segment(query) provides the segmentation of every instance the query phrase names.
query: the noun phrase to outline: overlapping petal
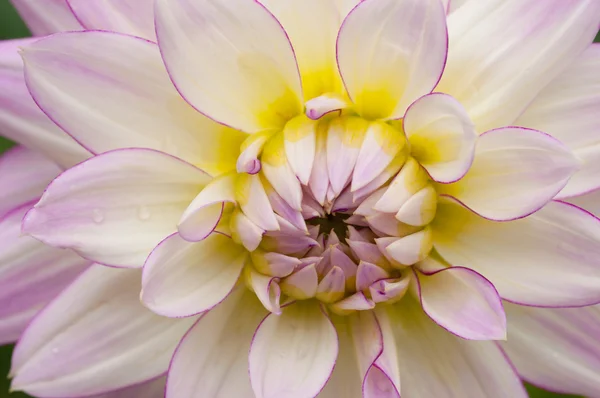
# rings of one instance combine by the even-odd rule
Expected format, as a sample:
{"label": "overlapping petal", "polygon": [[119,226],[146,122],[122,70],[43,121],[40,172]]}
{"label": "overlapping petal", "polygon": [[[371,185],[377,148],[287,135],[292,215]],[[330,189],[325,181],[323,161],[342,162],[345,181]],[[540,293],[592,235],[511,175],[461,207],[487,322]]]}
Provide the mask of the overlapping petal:
{"label": "overlapping petal", "polygon": [[240,275],[248,256],[247,252],[243,247],[235,245],[229,237],[218,233],[213,234],[200,242],[187,242],[177,234],[172,235],[159,244],[149,257],[144,266],[141,299],[145,305],[158,314],[173,317],[182,317],[194,315],[209,310],[223,300],[232,290]]}
{"label": "overlapping petal", "polygon": [[48,0],[44,1],[36,0],[11,0],[11,2],[17,10],[33,34],[37,36],[41,36],[63,31],[67,31],[80,30],[82,27],[69,8],[67,0]]}
{"label": "overlapping petal", "polygon": [[567,185],[557,197],[562,198],[579,195],[600,187],[600,144],[598,140],[598,135],[600,131],[600,80],[597,75],[600,68],[600,44],[594,44],[573,61],[572,65],[548,85],[534,100],[517,120],[516,125],[534,128],[550,134],[568,146],[582,162],[581,169],[572,177]]}
{"label": "overlapping petal", "polygon": [[431,92],[439,80],[445,64],[447,50],[445,10],[439,0],[365,0],[352,10],[345,20],[340,30],[337,45],[338,66],[345,86],[359,114],[367,119],[396,119],[401,117],[412,102],[423,95]]}
{"label": "overlapping petal", "polygon": [[171,357],[179,340],[194,322],[194,318],[174,320],[155,315],[140,304],[138,296],[141,270],[116,269],[95,265],[84,273],[37,316],[21,338],[14,352],[11,372],[14,376],[12,387],[42,397],[76,397],[97,394],[126,387],[160,376],[166,371]]}
{"label": "overlapping petal", "polygon": [[447,66],[437,90],[452,95],[464,105],[473,120],[479,132],[513,124],[537,94],[592,42],[600,23],[600,3],[594,0],[552,0],[541,2],[534,0],[483,0],[467,2],[448,16],[449,49]]}
{"label": "overlapping petal", "polygon": [[505,307],[510,324],[507,341],[502,346],[516,367],[520,375],[528,381],[549,390],[592,397],[599,396],[600,392],[597,376],[600,371],[600,348],[596,337],[600,332],[600,307],[596,305],[583,308],[563,309],[547,309],[531,308],[505,303]]}
{"label": "overlapping petal", "polygon": [[440,205],[433,225],[435,249],[452,265],[470,268],[480,273],[494,284],[502,298],[522,304],[545,307],[582,306],[600,302],[600,220],[573,205],[553,201],[531,216],[515,221],[499,223],[484,219],[456,203],[447,202]]}
{"label": "overlapping petal", "polygon": [[[225,2],[178,0],[158,0],[156,4],[156,29],[161,52],[174,84],[185,99],[198,110],[217,121],[249,133],[272,129],[281,129],[290,118],[302,113],[302,91],[301,82],[293,50],[282,26],[268,10],[258,2],[250,0],[233,0]],[[210,53],[210,62],[206,62],[206,55]]]}
{"label": "overlapping petal", "polygon": [[109,265],[128,267],[141,267],[149,253],[162,239],[176,231],[177,224],[186,207],[211,179],[207,174],[180,159],[149,149],[123,149],[108,152],[93,158],[66,171],[51,183],[40,200],[25,218],[23,228],[25,232],[53,246],[71,248],[86,258]]}
{"label": "overlapping petal", "polygon": [[219,125],[199,114],[182,99],[174,88],[165,70],[157,45],[142,39],[115,33],[94,31],[58,34],[41,40],[25,48],[23,54],[27,84],[32,96],[48,116],[85,147],[95,154],[118,148],[137,147],[156,149],[181,158],[204,169],[210,174],[233,170],[244,134]]}

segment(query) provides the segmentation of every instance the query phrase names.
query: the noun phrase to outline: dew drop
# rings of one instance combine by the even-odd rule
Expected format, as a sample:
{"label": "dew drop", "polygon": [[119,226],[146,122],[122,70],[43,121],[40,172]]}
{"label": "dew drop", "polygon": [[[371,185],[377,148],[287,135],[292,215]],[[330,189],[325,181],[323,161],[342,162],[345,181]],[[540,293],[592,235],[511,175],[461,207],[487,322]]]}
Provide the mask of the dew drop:
{"label": "dew drop", "polygon": [[94,209],[93,212],[93,221],[98,224],[102,223],[104,220],[104,216],[101,210],[99,209]]}
{"label": "dew drop", "polygon": [[149,220],[151,216],[151,213],[149,208],[145,206],[140,206],[138,210],[138,216],[140,220],[145,221]]}

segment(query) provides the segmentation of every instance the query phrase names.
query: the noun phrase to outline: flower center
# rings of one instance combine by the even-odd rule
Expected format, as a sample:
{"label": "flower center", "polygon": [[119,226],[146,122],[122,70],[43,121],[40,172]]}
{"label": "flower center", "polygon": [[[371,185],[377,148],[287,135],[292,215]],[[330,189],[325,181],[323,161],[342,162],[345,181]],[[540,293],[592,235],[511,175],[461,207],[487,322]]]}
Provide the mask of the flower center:
{"label": "flower center", "polygon": [[282,132],[267,132],[250,137],[243,147],[237,168],[250,174],[242,173],[236,192],[239,208],[230,225],[234,239],[251,251],[251,261],[246,272],[246,281],[270,310],[278,310],[280,301],[316,299],[328,305],[331,310],[340,314],[373,308],[377,303],[397,301],[406,293],[412,273],[409,267],[427,258],[432,248],[432,233],[429,224],[435,216],[438,195],[428,175],[412,155],[400,122],[369,121],[354,115],[329,112],[314,120],[303,115],[290,120]]}

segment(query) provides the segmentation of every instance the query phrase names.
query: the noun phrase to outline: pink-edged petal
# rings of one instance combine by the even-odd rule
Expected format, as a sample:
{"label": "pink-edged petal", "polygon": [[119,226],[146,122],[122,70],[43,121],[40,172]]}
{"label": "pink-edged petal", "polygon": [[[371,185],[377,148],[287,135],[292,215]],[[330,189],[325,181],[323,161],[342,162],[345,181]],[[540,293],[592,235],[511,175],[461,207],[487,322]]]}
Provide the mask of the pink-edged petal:
{"label": "pink-edged petal", "polygon": [[[376,317],[374,313],[370,313],[369,316],[374,318],[381,337],[382,348],[376,359],[369,367],[364,377],[363,386],[363,393],[365,398],[400,398],[401,387],[398,351],[396,346],[396,342],[393,331],[393,326],[387,317]],[[366,317],[364,312],[359,314],[363,322]]]}
{"label": "pink-edged petal", "polygon": [[446,202],[441,205],[433,225],[435,249],[452,265],[470,268],[482,275],[493,283],[502,298],[521,304],[546,307],[583,306],[600,302],[600,220],[573,205],[560,202],[551,202],[542,209],[529,217],[515,221],[498,223],[484,219],[456,203]]}
{"label": "pink-edged petal", "polygon": [[348,315],[356,311],[366,311],[371,310],[375,307],[375,303],[362,292],[358,292],[341,300],[330,306],[330,309],[335,313],[341,315]]}
{"label": "pink-edged petal", "polygon": [[507,342],[502,344],[504,349],[524,379],[545,389],[558,392],[594,397],[600,395],[600,389],[597,376],[600,372],[600,348],[597,337],[600,332],[600,305],[582,308],[564,309],[547,309],[531,308],[505,303],[505,307],[509,323]]}
{"label": "pink-edged petal", "polygon": [[448,60],[443,77],[437,89],[455,97],[464,105],[474,122],[479,132],[513,124],[540,91],[592,42],[600,23],[600,4],[595,0],[572,1],[552,0],[541,2],[534,0],[486,0],[468,2],[448,17],[449,49]]}
{"label": "pink-edged petal", "polygon": [[58,32],[65,31],[81,30],[82,27],[73,14],[68,5],[67,0],[49,0],[45,1],[35,0],[11,0],[12,5],[15,7],[33,34],[37,36],[42,36]]}
{"label": "pink-edged petal", "polygon": [[289,296],[297,299],[302,300],[314,297],[316,295],[318,287],[318,275],[316,269],[315,264],[311,264],[295,272],[283,280],[280,285],[283,292]]}
{"label": "pink-edged petal", "polygon": [[194,322],[195,318],[176,320],[156,316],[139,302],[139,284],[141,271],[117,269],[95,265],[86,271],[39,314],[24,333],[14,351],[11,372],[14,376],[12,384],[13,389],[25,391],[32,395],[47,397],[77,397],[103,393],[136,384],[161,375],[166,371],[171,357],[179,340]]}
{"label": "pink-edged petal", "polygon": [[275,231],[279,230],[279,226],[261,179],[258,175],[240,174],[236,178],[235,193],[236,201],[241,209],[248,218],[259,227],[266,231]]}
{"label": "pink-edged petal", "polygon": [[[279,133],[274,136],[266,143],[261,156],[263,174],[280,197],[293,209],[297,211],[302,211],[302,200],[303,194],[301,185],[287,159],[287,154],[284,138],[284,133]],[[304,159],[308,162],[311,159]]]}
{"label": "pink-edged petal", "polygon": [[166,377],[162,376],[142,383],[111,392],[87,397],[85,398],[164,398],[165,393]]}
{"label": "pink-edged petal", "polygon": [[[288,120],[302,113],[302,87],[293,49],[281,25],[269,11],[258,2],[250,0],[234,0],[223,2],[181,0],[176,2],[169,0],[158,0],[156,4],[156,25],[158,40],[165,63],[175,85],[183,97],[198,110],[215,120],[249,133],[272,129],[281,129]],[[206,53],[211,53],[211,62],[206,62]]]}
{"label": "pink-edged petal", "polygon": [[271,314],[267,316],[258,328],[252,342],[249,357],[249,372],[253,390],[257,398],[278,398],[284,396],[290,398],[311,398],[316,396],[322,389],[332,373],[338,353],[338,341],[335,328],[320,306],[314,302],[298,302],[283,309],[283,313],[279,316]]}
{"label": "pink-edged petal", "polygon": [[600,44],[593,44],[573,61],[572,65],[551,82],[535,99],[517,120],[516,125],[538,129],[552,135],[568,146],[582,162],[581,169],[573,175],[566,187],[559,193],[558,198],[570,197],[588,192],[600,187],[600,145],[597,138],[600,127],[600,119],[597,115],[600,111],[600,80],[597,75],[600,68]]}
{"label": "pink-edged petal", "polygon": [[104,264],[127,267],[141,267],[150,251],[164,238],[174,232],[178,221],[186,207],[200,190],[210,181],[210,177],[200,170],[176,158],[153,150],[143,149],[123,149],[104,153],[78,165],[63,173],[50,184],[40,200],[25,218],[23,228],[25,232],[53,246],[73,249],[85,257]]}
{"label": "pink-edged petal", "polygon": [[439,80],[444,67],[447,51],[446,14],[439,0],[409,0],[405,1],[385,0],[367,0],[360,3],[346,18],[340,30],[337,43],[338,66],[345,85],[358,113],[362,116],[371,119],[396,119],[402,117],[410,104],[418,98],[432,91]]}
{"label": "pink-edged petal", "polygon": [[398,212],[405,203],[414,195],[425,187],[429,180],[426,172],[414,158],[410,156],[400,171],[391,182],[389,186],[383,188],[376,201],[371,207],[379,212],[392,213]]}
{"label": "pink-edged petal", "polygon": [[327,147],[329,123],[324,122],[319,124],[316,136],[315,155],[310,176],[308,185],[314,198],[321,206],[325,204],[327,192],[330,183],[328,173],[322,171],[327,169],[328,165],[327,154]]}
{"label": "pink-edged petal", "polygon": [[242,287],[233,292],[223,303],[204,315],[185,336],[176,350],[169,371],[165,398],[215,398],[252,397],[253,395],[248,374],[248,359],[247,355],[254,332],[267,313],[253,293]]}
{"label": "pink-edged petal", "polygon": [[449,95],[438,93],[433,93],[417,100],[409,107],[403,120],[403,127],[411,146],[411,154],[427,171],[434,180],[443,183],[450,183],[458,180],[466,174],[473,161],[477,136],[474,126],[462,105],[455,99]]}
{"label": "pink-edged petal", "polygon": [[402,396],[410,397],[469,398],[524,398],[528,396],[518,375],[507,360],[504,354],[495,342],[480,342],[466,341],[449,333],[434,323],[422,310],[416,300],[406,299],[394,305],[377,307],[376,314],[379,322],[383,324],[387,323],[391,325],[390,330],[396,343],[399,372],[402,377]]}
{"label": "pink-edged petal", "polygon": [[432,185],[427,185],[407,200],[398,211],[395,216],[396,219],[402,223],[412,226],[418,227],[427,225],[434,219],[437,209],[438,193]]}
{"label": "pink-edged petal", "polygon": [[450,332],[469,340],[506,340],[506,318],[500,298],[492,283],[476,272],[467,268],[457,267],[452,267],[431,273],[416,272],[420,299],[423,309],[432,320]]}
{"label": "pink-edged petal", "polygon": [[264,0],[260,2],[266,6],[281,23],[294,49],[302,79],[302,85],[305,99],[309,100],[326,93],[335,93],[342,94],[343,86],[337,68],[335,53],[335,44],[337,33],[343,20],[334,1],[310,0],[293,0],[289,1],[269,0]]}
{"label": "pink-edged petal", "polygon": [[365,261],[361,261],[357,267],[356,280],[356,290],[358,291],[366,289],[372,284],[377,281],[388,278],[389,274],[382,268],[374,264]]}
{"label": "pink-edged petal", "polygon": [[87,30],[105,30],[123,33],[141,37],[155,41],[154,16],[154,1],[148,0],[67,0],[75,16]]}
{"label": "pink-edged petal", "polygon": [[235,209],[231,215],[230,223],[232,239],[237,243],[241,244],[250,252],[255,251],[261,243],[263,235],[265,231],[254,223],[242,212],[237,209]]}
{"label": "pink-edged petal", "polygon": [[52,248],[30,237],[21,235],[21,220],[31,205],[24,205],[6,214],[0,221],[0,299],[0,344],[10,343],[16,341],[36,313],[89,266],[90,262],[70,251]]}
{"label": "pink-edged petal", "polygon": [[202,241],[193,243],[182,239],[178,234],[172,235],[159,244],[150,255],[145,263],[142,277],[142,287],[141,300],[149,308],[157,314],[172,317],[180,317],[191,316],[209,310],[220,302],[230,293],[237,281],[248,256],[246,251],[243,247],[235,245],[229,237],[218,233],[214,233]]}
{"label": "pink-edged petal", "polygon": [[429,254],[432,248],[433,236],[430,227],[426,227],[422,230],[400,238],[382,238],[376,239],[376,243],[385,254],[402,265],[412,265],[426,258]]}
{"label": "pink-edged petal", "polygon": [[246,278],[246,280],[262,304],[268,311],[277,315],[280,315],[282,311],[280,303],[281,297],[281,290],[279,286],[279,278],[267,276],[260,273],[249,267],[244,270]]}
{"label": "pink-edged petal", "polygon": [[316,152],[316,148],[317,122],[303,117],[298,117],[287,124],[283,132],[284,138],[285,154],[291,168],[300,182],[305,185],[308,185],[312,170]]}
{"label": "pink-edged petal", "polygon": [[199,114],[182,99],[174,88],[165,70],[157,44],[142,39],[111,32],[90,31],[58,34],[38,41],[24,49],[23,54],[27,84],[34,99],[49,117],[90,151],[97,154],[115,148],[138,147],[155,149],[177,156],[198,166],[213,174],[230,171],[235,163],[244,134],[219,125]]}
{"label": "pink-edged petal", "polygon": [[22,147],[16,147],[4,153],[0,158],[0,186],[2,189],[0,192],[0,217],[4,216],[9,211],[24,204],[38,199],[44,189],[61,171],[57,165],[38,153]]}
{"label": "pink-edged petal", "polygon": [[183,239],[190,241],[199,241],[205,238],[214,230],[222,215],[224,207],[226,203],[235,203],[235,183],[236,179],[235,174],[229,173],[217,177],[208,183],[196,197],[184,212],[178,224],[178,231]]}
{"label": "pink-edged petal", "polygon": [[593,214],[597,217],[600,217],[600,189],[580,196],[574,197],[568,199],[568,202],[580,207],[588,211]]}
{"label": "pink-edged petal", "polygon": [[0,130],[3,136],[43,154],[63,167],[69,167],[87,158],[90,154],[50,120],[39,108],[32,99],[25,83],[23,72],[23,62],[18,52],[20,48],[25,47],[35,42],[38,38],[30,38],[26,39],[8,40],[0,42],[0,84],[3,88],[0,92]]}
{"label": "pink-edged petal", "polygon": [[[326,156],[327,170],[332,191],[336,196],[341,193],[350,180],[359,156],[362,144],[369,126],[368,122],[358,117],[336,118],[330,123],[326,141]],[[315,172],[322,173],[325,170],[319,170],[315,168]]]}
{"label": "pink-edged petal", "polygon": [[439,186],[439,192],[452,196],[481,216],[492,220],[503,221],[524,217],[538,210],[551,200],[562,189],[579,166],[579,161],[566,146],[550,136],[538,131],[515,127],[508,127],[486,132],[480,137],[477,144],[474,162],[471,168],[464,178],[453,184]]}
{"label": "pink-edged petal", "polygon": [[352,106],[352,105],[347,99],[340,95],[328,93],[310,100],[305,103],[305,113],[307,117],[315,121],[330,113],[335,112],[339,113],[343,110]]}
{"label": "pink-edged petal", "polygon": [[345,276],[343,271],[341,268],[334,265],[319,283],[316,295],[316,298],[323,302],[328,303],[336,302],[343,298],[345,291]]}

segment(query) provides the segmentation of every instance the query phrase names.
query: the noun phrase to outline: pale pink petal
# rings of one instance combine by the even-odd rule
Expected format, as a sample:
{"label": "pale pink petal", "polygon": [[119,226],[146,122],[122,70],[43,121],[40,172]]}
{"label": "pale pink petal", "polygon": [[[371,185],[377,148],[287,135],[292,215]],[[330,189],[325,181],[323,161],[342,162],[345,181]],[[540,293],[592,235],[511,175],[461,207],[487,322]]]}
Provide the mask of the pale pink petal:
{"label": "pale pink petal", "polygon": [[200,190],[210,181],[210,177],[200,170],[176,158],[149,149],[123,149],[113,151],[97,156],[66,171],[51,183],[40,200],[25,218],[23,228],[25,232],[52,246],[70,248],[91,260],[110,265],[128,267],[141,267],[150,251],[165,237],[176,231],[176,225],[186,207]]}
{"label": "pale pink petal", "polygon": [[375,303],[369,298],[367,298],[363,292],[358,292],[341,300],[330,306],[330,309],[335,313],[341,315],[347,315],[352,313],[356,311],[366,311],[371,310],[375,307]]}
{"label": "pale pink petal", "polygon": [[67,250],[56,249],[46,245],[30,237],[21,235],[21,220],[31,205],[26,204],[4,215],[0,222],[0,344],[10,343],[16,341],[36,313],[89,266],[90,262]]}
{"label": "pale pink petal", "polygon": [[505,303],[505,308],[510,326],[507,342],[502,344],[504,349],[524,379],[545,389],[558,392],[593,397],[600,396],[600,388],[597,375],[600,374],[600,348],[597,337],[600,333],[600,305],[582,308],[564,309],[547,309],[531,308]]}
{"label": "pale pink petal", "polygon": [[244,271],[246,281],[254,292],[262,304],[268,311],[278,315],[280,315],[282,310],[280,304],[281,294],[281,290],[279,286],[279,278],[267,276],[255,271],[255,270],[248,266]]}
{"label": "pale pink petal", "polygon": [[506,319],[500,298],[492,283],[476,272],[467,268],[457,267],[453,267],[430,273],[416,272],[420,299],[423,309],[432,320],[450,332],[469,340],[506,340]]}
{"label": "pale pink petal", "polygon": [[253,293],[243,287],[237,289],[221,304],[203,316],[182,340],[175,353],[169,371],[165,398],[249,398],[253,396],[248,373],[248,360],[247,353],[256,328],[267,313]]}
{"label": "pale pink petal", "polygon": [[581,196],[574,197],[568,199],[569,202],[586,210],[590,212],[596,216],[596,217],[600,217],[600,189]]}
{"label": "pale pink petal", "polygon": [[251,257],[254,267],[260,272],[266,275],[283,278],[291,274],[295,268],[301,264],[301,260],[296,258],[273,252],[264,252],[261,250],[256,250],[251,253]]}
{"label": "pale pink petal", "polygon": [[314,297],[316,295],[318,287],[318,275],[316,269],[315,264],[311,264],[295,272],[283,280],[280,285],[283,292],[293,298],[302,300]]}
{"label": "pale pink petal", "polygon": [[279,230],[279,226],[268,197],[262,182],[258,175],[238,174],[235,187],[235,194],[236,200],[241,209],[250,220],[263,230],[268,231],[274,231]]}
{"label": "pale pink petal", "polygon": [[552,135],[568,146],[582,161],[581,169],[570,179],[567,185],[557,197],[561,198],[579,195],[600,187],[600,145],[597,137],[600,130],[600,80],[597,75],[600,68],[600,44],[593,44],[577,58],[573,62],[571,66],[555,79],[541,92],[516,121],[516,125],[538,129]]}
{"label": "pale pink petal", "polygon": [[363,260],[359,264],[357,269],[356,278],[356,290],[358,291],[366,289],[372,284],[377,281],[388,278],[389,274],[382,268],[374,264],[367,262]]}
{"label": "pale pink petal", "polygon": [[11,2],[26,23],[32,33],[37,36],[41,36],[63,31],[82,30],[81,26],[69,8],[66,0],[11,0]]}
{"label": "pale pink petal", "polygon": [[34,99],[49,117],[84,146],[95,154],[116,148],[137,147],[156,149],[184,159],[214,174],[232,170],[239,153],[239,146],[246,135],[219,125],[199,114],[182,99],[174,88],[164,67],[157,44],[142,39],[111,32],[92,31],[58,34],[38,41],[34,44],[26,47],[23,54],[27,84]]}
{"label": "pale pink petal", "polygon": [[172,235],[159,244],[150,255],[145,263],[142,277],[142,287],[141,300],[149,308],[157,314],[172,317],[184,317],[194,315],[209,310],[220,302],[230,293],[238,279],[248,255],[243,247],[235,245],[230,238],[218,233],[214,233],[202,241],[193,243],[184,240],[177,234]]}
{"label": "pale pink petal", "polygon": [[112,392],[86,397],[87,398],[164,398],[165,393],[166,377],[163,376],[158,378]]}
{"label": "pale pink petal", "polygon": [[252,387],[257,398],[311,398],[316,396],[322,389],[332,373],[338,353],[338,342],[335,328],[318,304],[313,302],[298,302],[285,308],[280,316],[269,314],[259,326],[253,339],[249,356],[249,370]]}
{"label": "pale pink petal", "polygon": [[20,48],[34,43],[37,39],[19,39],[17,40],[7,40],[0,42],[0,85],[2,89],[0,93],[0,130],[5,137],[43,154],[63,167],[69,167],[87,158],[90,154],[50,120],[39,108],[32,99],[26,86],[23,71],[23,62],[18,52]]}
{"label": "pale pink petal", "polygon": [[431,250],[432,246],[432,233],[431,228],[427,227],[422,230],[400,238],[384,238],[376,239],[376,242],[380,248],[384,249],[386,254],[394,260],[403,265],[412,265],[426,258]]}
{"label": "pale pink petal", "polygon": [[[371,312],[368,316],[372,316],[377,324],[381,337],[382,349],[376,359],[371,365],[365,375],[363,383],[363,392],[365,398],[400,398],[401,387],[398,351],[396,346],[396,342],[393,330],[395,325],[391,324],[389,318],[383,317],[378,318]],[[360,313],[360,316],[364,319],[366,313]]]}
{"label": "pale pink petal", "polygon": [[42,311],[34,320],[22,336],[14,351],[11,372],[14,376],[12,387],[17,390],[23,390],[32,395],[48,397],[77,397],[102,393],[133,385],[162,375],[166,370],[177,343],[193,323],[195,318],[176,320],[157,316],[141,305],[138,295],[141,270],[116,269],[95,265],[85,272]]}
{"label": "pale pink petal", "polygon": [[467,2],[448,17],[449,47],[448,60],[442,80],[436,90],[452,95],[462,103],[475,123],[478,132],[513,124],[540,91],[592,42],[600,23],[600,3],[595,0],[550,0],[542,2],[535,0],[487,0]]}
{"label": "pale pink petal", "polygon": [[232,231],[232,239],[237,243],[241,244],[250,252],[255,251],[261,243],[263,235],[265,231],[254,223],[242,212],[239,209],[235,209],[231,215],[230,224]]}
{"label": "pale pink petal", "polygon": [[[361,147],[369,125],[367,121],[357,117],[336,118],[330,123],[326,141],[326,161],[330,184],[333,192],[336,196],[340,194],[350,180],[355,166],[359,157]],[[315,168],[315,172],[322,173],[325,171]]]}
{"label": "pale pink petal", "polygon": [[337,43],[337,53],[339,69],[345,85],[358,113],[362,116],[371,119],[400,119],[410,104],[418,98],[431,92],[439,80],[444,67],[447,51],[446,14],[439,0],[408,0],[404,1],[388,0],[368,0],[360,3],[346,18],[340,30]]}
{"label": "pale pink petal", "polygon": [[407,200],[398,211],[395,216],[398,221],[411,226],[424,226],[430,223],[434,219],[437,209],[438,193],[432,185],[427,185]]}
{"label": "pale pink petal", "polygon": [[325,202],[328,188],[330,183],[328,173],[324,172],[328,168],[327,153],[327,145],[329,124],[324,122],[319,124],[316,137],[315,155],[309,180],[309,187],[313,197],[315,198],[316,202],[323,206]]}
{"label": "pale pink petal", "polygon": [[515,127],[509,127],[486,132],[480,137],[477,144],[474,162],[468,173],[459,181],[453,184],[439,186],[439,192],[452,196],[481,216],[492,220],[503,221],[524,217],[538,210],[551,200],[567,183],[572,174],[579,168],[579,162],[569,149],[551,136],[538,131]]}
{"label": "pale pink petal", "polygon": [[316,298],[325,303],[330,303],[338,301],[344,297],[345,291],[345,276],[343,270],[339,267],[334,265],[319,283],[316,295]]}
{"label": "pale pink petal", "polygon": [[[274,136],[266,143],[261,156],[263,174],[276,192],[291,208],[297,211],[302,211],[302,200],[303,194],[300,182],[296,176],[294,171],[288,162],[286,147],[284,140],[284,133],[279,133]],[[308,162],[311,159],[304,159]]]}
{"label": "pale pink petal", "polygon": [[60,169],[57,165],[38,153],[22,147],[14,147],[3,154],[0,158],[0,205],[0,217],[4,216],[9,211],[24,204],[38,199],[46,186],[60,173]]}
{"label": "pale pink petal", "polygon": [[388,329],[393,333],[395,341],[403,397],[470,398],[524,398],[528,396],[519,377],[495,342],[481,342],[467,341],[451,334],[437,325],[427,317],[415,300],[405,299],[396,304],[388,306],[380,306],[376,311],[378,320],[382,323],[387,322],[392,326]]}
{"label": "pale pink petal", "polygon": [[411,146],[411,154],[427,171],[434,180],[443,183],[449,183],[460,179],[466,174],[473,161],[477,135],[474,126],[462,105],[455,99],[449,95],[438,93],[433,93],[417,100],[409,107],[403,120],[403,127]]}
{"label": "pale pink petal", "polygon": [[390,213],[395,213],[399,211],[404,203],[405,203],[415,194],[425,187],[429,181],[427,174],[417,161],[414,158],[410,157],[399,172],[388,186],[382,189],[381,193],[373,205],[373,209],[381,212]]}
{"label": "pale pink petal", "polygon": [[317,122],[304,117],[298,117],[287,124],[283,132],[284,138],[285,154],[290,167],[302,184],[308,185],[311,174],[316,152],[316,148]]}
{"label": "pale pink petal", "polygon": [[235,174],[229,173],[218,176],[209,182],[188,207],[182,215],[178,225],[178,230],[182,238],[191,241],[199,241],[205,238],[214,230],[221,217],[225,203],[235,203]]}
{"label": "pale pink petal", "polygon": [[75,16],[87,30],[105,30],[123,33],[141,37],[155,41],[154,16],[154,2],[151,0],[67,0]]}
{"label": "pale pink petal", "polygon": [[435,249],[452,265],[471,268],[490,280],[504,299],[527,305],[550,307],[591,305],[600,302],[600,220],[572,205],[560,202],[552,202],[536,213],[526,218],[509,222],[493,222],[480,217],[456,203],[446,203],[441,204],[433,225]]}
{"label": "pale pink petal", "polygon": [[[156,25],[158,40],[165,63],[175,85],[183,97],[195,108],[217,121],[249,133],[272,129],[281,129],[288,120],[302,113],[302,87],[293,49],[282,27],[275,17],[259,2],[248,0],[234,0],[223,2],[180,0],[158,0],[156,4]],[[210,54],[211,62],[206,62],[206,53]]]}

